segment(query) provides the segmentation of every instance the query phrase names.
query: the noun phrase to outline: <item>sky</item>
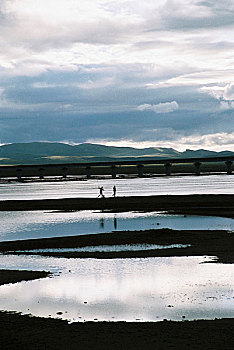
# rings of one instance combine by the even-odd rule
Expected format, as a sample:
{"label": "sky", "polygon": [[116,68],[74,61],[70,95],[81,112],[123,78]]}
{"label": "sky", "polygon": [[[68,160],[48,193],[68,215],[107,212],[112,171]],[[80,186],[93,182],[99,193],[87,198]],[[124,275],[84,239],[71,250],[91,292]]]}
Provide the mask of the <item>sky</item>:
{"label": "sky", "polygon": [[115,1],[97,0],[0,0],[0,144],[19,142],[46,141],[74,144],[88,142],[119,146],[148,147],[172,147],[178,150],[205,148],[218,151],[225,150],[234,150],[234,0],[148,0],[144,2],[137,0],[121,0]]}

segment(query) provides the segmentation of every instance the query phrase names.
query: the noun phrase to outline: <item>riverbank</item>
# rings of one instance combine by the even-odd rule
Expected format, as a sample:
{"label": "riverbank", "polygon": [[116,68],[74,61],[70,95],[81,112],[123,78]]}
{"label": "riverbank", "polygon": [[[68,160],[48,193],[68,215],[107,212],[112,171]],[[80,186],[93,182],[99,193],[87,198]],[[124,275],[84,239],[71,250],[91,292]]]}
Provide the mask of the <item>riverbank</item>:
{"label": "riverbank", "polygon": [[[215,256],[214,262],[223,263],[234,263],[234,245],[233,243],[234,237],[233,233],[219,230],[215,231],[176,230],[164,229],[156,230],[134,231],[120,231],[109,233],[96,234],[50,238],[36,239],[12,241],[0,242],[0,252],[14,254],[51,256],[69,258],[93,258],[102,259],[125,258],[135,258],[183,256]],[[171,248],[133,251],[133,250],[124,251],[92,252],[64,252],[63,250],[55,252],[27,252],[27,250],[40,249],[52,249],[77,248],[90,246],[115,245],[127,245],[139,244],[152,244],[163,245],[182,244],[188,246],[184,248]]]}
{"label": "riverbank", "polygon": [[169,195],[147,196],[141,196],[98,198],[73,198],[53,199],[31,200],[12,200],[0,201],[0,211],[16,211],[39,210],[59,210],[63,211],[94,210],[109,210],[117,212],[122,211],[165,211],[176,214],[205,215],[220,216],[234,218],[234,195],[230,194],[221,194],[217,195],[209,194],[195,195]]}
{"label": "riverbank", "polygon": [[174,322],[174,321],[136,323],[130,322],[97,322],[75,323],[69,324],[65,321],[57,319],[48,319],[11,313],[0,312],[0,326],[1,330],[0,347],[5,350],[26,349],[39,350],[44,349],[49,350],[66,349],[70,350],[77,349],[86,349],[93,350],[104,349],[108,350],[121,349],[148,349],[161,349],[165,350],[169,349],[220,350],[231,350],[233,346],[234,319],[207,320]]}

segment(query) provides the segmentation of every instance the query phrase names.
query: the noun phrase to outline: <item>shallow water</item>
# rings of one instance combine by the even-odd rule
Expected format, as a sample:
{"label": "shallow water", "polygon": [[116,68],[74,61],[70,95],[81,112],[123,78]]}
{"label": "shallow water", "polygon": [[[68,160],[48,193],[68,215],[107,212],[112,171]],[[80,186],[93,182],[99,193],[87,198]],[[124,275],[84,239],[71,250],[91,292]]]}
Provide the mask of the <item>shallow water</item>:
{"label": "shallow water", "polygon": [[234,231],[234,220],[229,218],[214,217],[208,216],[190,216],[162,214],[157,212],[142,213],[138,212],[110,213],[95,211],[61,212],[57,211],[34,211],[20,212],[15,211],[13,212],[0,212],[0,241],[36,238],[58,237],[60,236],[102,233],[115,231],[132,230],[142,230],[168,228],[178,230],[225,230]]}
{"label": "shallow water", "polygon": [[120,245],[108,245],[88,246],[76,248],[56,248],[38,249],[19,251],[18,252],[44,253],[51,252],[57,252],[61,253],[64,252],[116,252],[135,251],[158,250],[162,249],[179,248],[186,248],[191,246],[192,245],[188,244],[187,245],[181,244],[159,245],[155,244],[124,244]]}
{"label": "shallow water", "polygon": [[175,320],[190,319],[233,317],[234,313],[233,294],[234,285],[232,277],[233,267],[227,264],[200,264],[211,259],[207,257],[184,257],[100,260],[94,259],[71,259],[22,256],[0,256],[0,268],[21,269],[49,270],[56,273],[57,277],[0,286],[0,301],[1,309],[21,312],[46,317],[59,317],[73,321],[96,320],[116,321],[121,320],[132,321],[139,320],[144,321]]}
{"label": "shallow water", "polygon": [[26,183],[8,183],[0,184],[0,200],[33,199],[62,198],[76,197],[93,198],[97,197],[99,193],[98,187],[103,186],[105,196],[110,197],[112,194],[112,189],[114,185],[117,187],[117,196],[135,196],[156,195],[175,194],[179,195],[188,194],[234,194],[234,176],[224,174],[222,175],[200,176],[177,176],[165,177],[145,178],[123,179],[108,179],[102,180],[92,179],[85,181],[66,181],[48,182]]}

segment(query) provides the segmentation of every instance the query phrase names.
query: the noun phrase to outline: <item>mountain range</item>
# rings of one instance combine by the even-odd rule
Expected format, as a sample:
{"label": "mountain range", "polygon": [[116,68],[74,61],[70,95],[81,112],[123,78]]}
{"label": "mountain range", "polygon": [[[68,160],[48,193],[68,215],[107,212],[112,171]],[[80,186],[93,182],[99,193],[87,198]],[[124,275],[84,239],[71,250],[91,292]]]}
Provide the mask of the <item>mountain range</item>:
{"label": "mountain range", "polygon": [[140,160],[145,159],[152,159],[187,158],[225,156],[234,156],[234,152],[228,151],[217,152],[201,149],[196,151],[187,149],[185,152],[179,152],[172,148],[150,148],[138,149],[130,147],[116,147],[97,144],[85,143],[77,145],[70,145],[62,143],[38,142],[34,142],[30,143],[14,143],[0,146],[0,165],[27,164],[44,164],[67,163],[71,163],[107,161],[124,160],[136,159]]}

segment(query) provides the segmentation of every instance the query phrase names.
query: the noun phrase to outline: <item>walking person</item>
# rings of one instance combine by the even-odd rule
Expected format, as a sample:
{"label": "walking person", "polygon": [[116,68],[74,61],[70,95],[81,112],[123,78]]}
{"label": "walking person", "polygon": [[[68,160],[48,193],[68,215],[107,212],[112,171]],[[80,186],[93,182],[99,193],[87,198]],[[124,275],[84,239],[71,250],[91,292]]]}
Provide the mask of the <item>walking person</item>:
{"label": "walking person", "polygon": [[104,198],[104,188],[103,187],[99,187],[99,193],[98,197],[100,197]]}
{"label": "walking person", "polygon": [[111,196],[116,197],[116,190],[117,192],[116,187],[114,184],[113,189],[113,195]]}

